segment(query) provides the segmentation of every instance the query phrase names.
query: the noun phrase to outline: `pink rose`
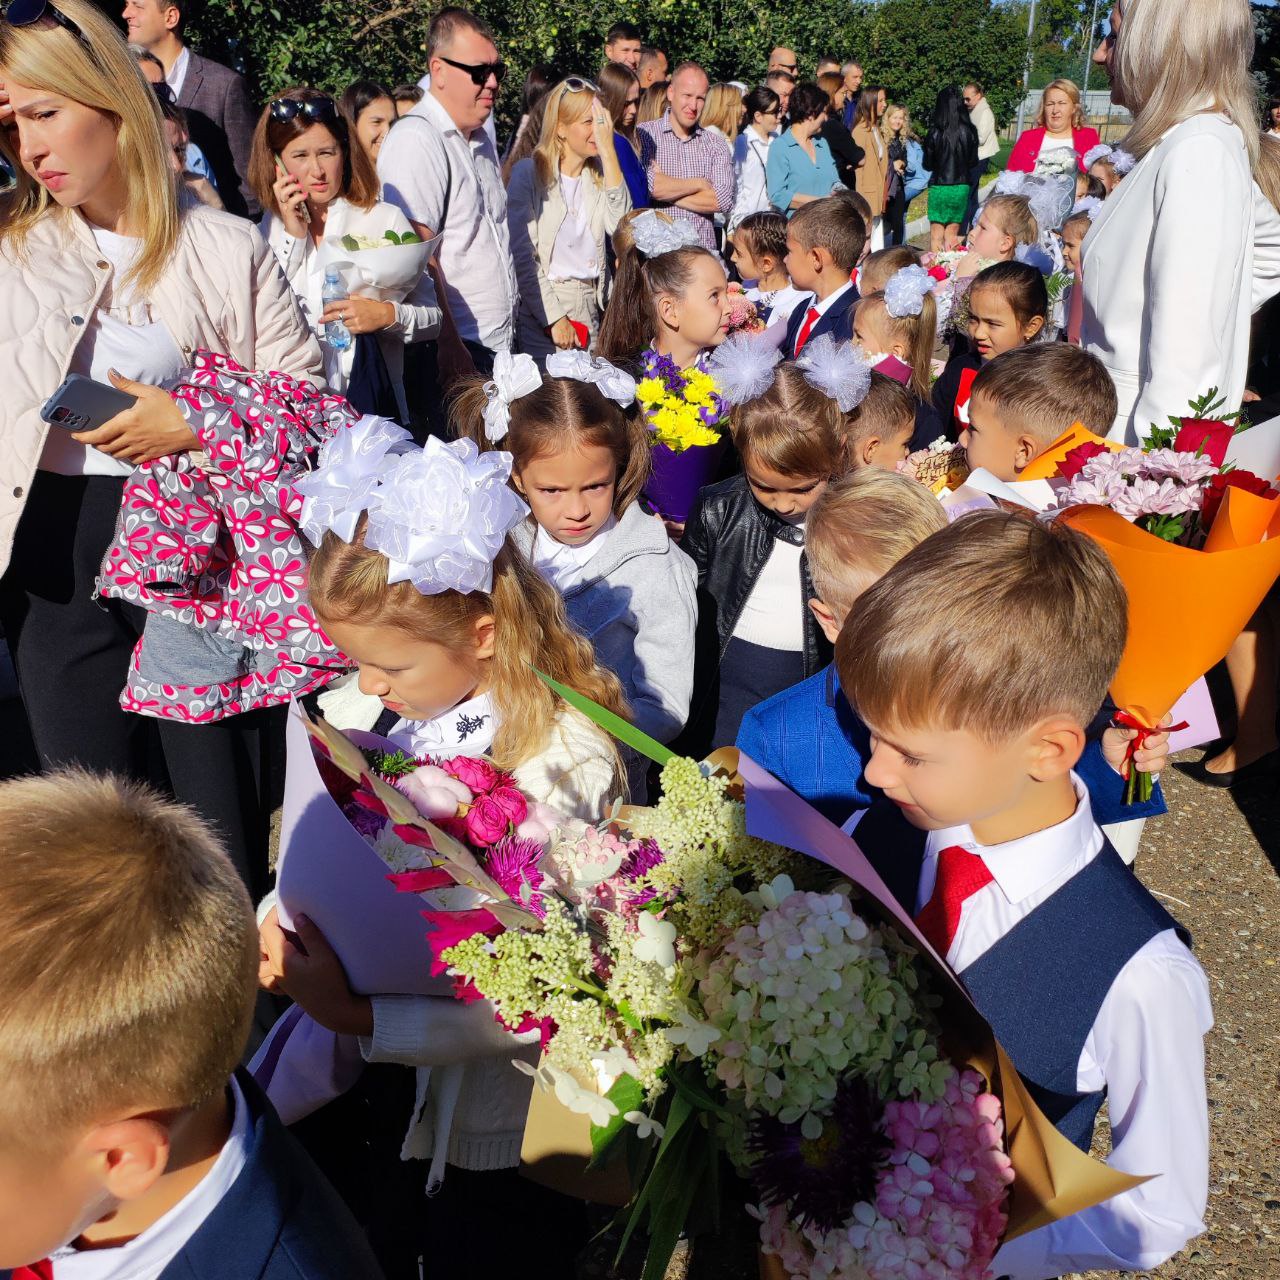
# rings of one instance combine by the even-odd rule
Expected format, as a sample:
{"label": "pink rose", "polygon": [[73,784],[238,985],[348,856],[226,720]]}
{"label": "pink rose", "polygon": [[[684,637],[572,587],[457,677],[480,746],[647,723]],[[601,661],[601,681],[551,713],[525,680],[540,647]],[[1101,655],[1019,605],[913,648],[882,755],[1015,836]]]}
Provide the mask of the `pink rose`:
{"label": "pink rose", "polygon": [[524,796],[512,786],[501,786],[491,791],[488,796],[501,810],[506,816],[509,823],[514,827],[524,821],[528,812],[528,805]]}
{"label": "pink rose", "polygon": [[494,765],[484,759],[460,756],[441,762],[441,768],[451,776],[470,788],[473,793],[484,794],[491,790],[499,780],[499,772]]}
{"label": "pink rose", "polygon": [[508,834],[510,821],[503,809],[492,796],[481,796],[473,803],[464,820],[468,839],[474,845],[479,848],[487,848]]}

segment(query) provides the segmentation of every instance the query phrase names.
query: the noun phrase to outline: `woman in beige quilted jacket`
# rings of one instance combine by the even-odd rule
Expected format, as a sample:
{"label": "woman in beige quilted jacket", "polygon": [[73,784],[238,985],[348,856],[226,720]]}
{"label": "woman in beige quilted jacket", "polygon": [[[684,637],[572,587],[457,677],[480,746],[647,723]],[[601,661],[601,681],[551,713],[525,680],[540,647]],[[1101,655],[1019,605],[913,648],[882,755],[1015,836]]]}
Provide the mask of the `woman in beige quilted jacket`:
{"label": "woman in beige quilted jacket", "polygon": [[[266,813],[258,801],[264,712],[207,725],[178,724],[125,712],[118,700],[144,617],[130,605],[94,600],[95,580],[118,517],[125,478],[138,463],[194,447],[194,436],[161,384],[176,376],[199,347],[224,352],[248,369],[274,369],[319,381],[322,357],[272,256],[252,223],[202,206],[181,208],[155,97],[113,24],[86,0],[60,0],[40,6],[10,6],[8,21],[0,21],[0,145],[17,171],[17,185],[0,200],[0,361],[6,383],[0,409],[0,616],[41,763],[46,769],[72,763],[146,778],[157,731],[172,790],[216,822],[247,879],[265,876]],[[123,390],[137,401],[92,431],[44,422],[40,411],[70,372]]]}

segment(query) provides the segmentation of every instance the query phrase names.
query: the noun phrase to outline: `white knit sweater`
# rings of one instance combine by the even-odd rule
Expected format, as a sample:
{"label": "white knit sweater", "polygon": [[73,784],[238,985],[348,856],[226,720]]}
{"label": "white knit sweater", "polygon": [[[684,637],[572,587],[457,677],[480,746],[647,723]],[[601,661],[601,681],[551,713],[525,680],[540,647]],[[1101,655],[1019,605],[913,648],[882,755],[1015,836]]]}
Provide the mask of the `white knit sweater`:
{"label": "white knit sweater", "polygon": [[[403,995],[373,996],[374,1034],[359,1043],[365,1061],[398,1063],[418,1067],[417,1099],[401,1156],[432,1159],[431,1185],[439,1181],[445,1160],[467,1170],[493,1170],[517,1166],[532,1087],[531,1079],[510,1065],[514,1057],[536,1064],[539,1054],[536,1032],[518,1038],[502,1029],[488,1000],[466,1005],[451,999]],[[616,752],[605,734],[580,714],[565,706],[558,716],[545,750],[513,771],[520,790],[567,817],[598,822],[620,792],[615,778]],[[383,709],[379,700],[359,694],[351,680],[321,696],[320,705],[330,723],[340,729],[371,728]]]}

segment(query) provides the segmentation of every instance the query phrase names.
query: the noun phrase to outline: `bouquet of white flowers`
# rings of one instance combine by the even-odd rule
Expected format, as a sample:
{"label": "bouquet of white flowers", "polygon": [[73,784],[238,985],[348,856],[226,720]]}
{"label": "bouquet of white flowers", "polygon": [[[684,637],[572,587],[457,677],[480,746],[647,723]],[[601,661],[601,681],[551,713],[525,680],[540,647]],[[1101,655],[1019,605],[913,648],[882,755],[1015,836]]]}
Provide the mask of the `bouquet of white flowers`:
{"label": "bouquet of white flowers", "polygon": [[416,285],[439,242],[439,236],[426,243],[412,230],[401,233],[392,228],[377,234],[362,232],[343,235],[335,242],[324,241],[319,249],[322,267],[336,266],[351,295],[389,302],[402,302]]}

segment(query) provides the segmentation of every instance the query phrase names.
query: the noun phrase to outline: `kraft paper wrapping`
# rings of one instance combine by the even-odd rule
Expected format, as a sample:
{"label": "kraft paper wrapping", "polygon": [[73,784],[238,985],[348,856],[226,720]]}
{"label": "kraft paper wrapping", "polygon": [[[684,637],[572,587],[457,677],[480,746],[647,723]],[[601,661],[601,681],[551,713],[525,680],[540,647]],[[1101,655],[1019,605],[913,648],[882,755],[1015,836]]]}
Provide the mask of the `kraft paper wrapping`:
{"label": "kraft paper wrapping", "polygon": [[1106,552],[1127,592],[1129,604],[1129,635],[1112,688],[1114,702],[1153,726],[1191,685],[1224,657],[1280,573],[1280,498],[1264,498],[1230,486],[1202,551],[1171,544],[1144,531],[1105,507],[1084,506],[1067,510],[1059,519],[1094,539]]}
{"label": "kraft paper wrapping", "polygon": [[[855,842],[748,757],[740,755],[734,782],[745,786],[748,833],[824,861],[842,873],[862,891],[865,912],[907,937],[934,971],[933,988],[943,1000],[942,1024],[947,1027],[946,1046],[953,1060],[980,1071],[1003,1102],[1007,1149],[1017,1176],[1010,1191],[1008,1240],[1101,1202],[1147,1180],[1115,1170],[1087,1156],[1058,1132],[1042,1113],[965,990],[898,903]],[[564,1192],[608,1204],[624,1204],[627,1196],[623,1177],[606,1185],[603,1173],[585,1173],[591,1151],[589,1121],[562,1108],[551,1095],[535,1089],[522,1152],[522,1168],[526,1175]],[[727,771],[738,753],[723,748],[712,759]]]}
{"label": "kraft paper wrapping", "polygon": [[1069,451],[1086,443],[1093,443],[1113,452],[1119,451],[1125,446],[1096,435],[1077,422],[1022,470],[1019,476],[1019,481],[1047,480],[1057,475],[1059,466]]}

